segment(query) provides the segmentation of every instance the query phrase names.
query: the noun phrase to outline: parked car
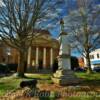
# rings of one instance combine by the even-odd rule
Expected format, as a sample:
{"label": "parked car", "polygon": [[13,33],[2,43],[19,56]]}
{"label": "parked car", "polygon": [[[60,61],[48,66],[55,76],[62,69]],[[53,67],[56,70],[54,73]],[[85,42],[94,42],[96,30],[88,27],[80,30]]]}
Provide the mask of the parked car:
{"label": "parked car", "polygon": [[98,72],[100,72],[100,67],[95,67],[94,66],[93,71]]}
{"label": "parked car", "polygon": [[74,71],[81,72],[85,72],[87,70],[85,68],[77,67],[79,68],[75,68]]}
{"label": "parked car", "polygon": [[0,64],[0,73],[8,73],[9,71],[9,69],[7,65],[5,64]]}

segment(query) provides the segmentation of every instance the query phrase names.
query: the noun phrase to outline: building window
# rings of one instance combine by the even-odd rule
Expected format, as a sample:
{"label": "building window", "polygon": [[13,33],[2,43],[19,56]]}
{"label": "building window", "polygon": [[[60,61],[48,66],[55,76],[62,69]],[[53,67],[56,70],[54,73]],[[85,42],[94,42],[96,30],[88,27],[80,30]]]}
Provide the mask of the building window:
{"label": "building window", "polygon": [[92,59],[94,59],[94,55],[92,55]]}
{"label": "building window", "polygon": [[94,59],[94,55],[90,55],[90,59]]}
{"label": "building window", "polygon": [[97,58],[99,58],[99,54],[97,54]]}
{"label": "building window", "polygon": [[91,54],[90,56],[89,56],[91,60],[92,58]]}

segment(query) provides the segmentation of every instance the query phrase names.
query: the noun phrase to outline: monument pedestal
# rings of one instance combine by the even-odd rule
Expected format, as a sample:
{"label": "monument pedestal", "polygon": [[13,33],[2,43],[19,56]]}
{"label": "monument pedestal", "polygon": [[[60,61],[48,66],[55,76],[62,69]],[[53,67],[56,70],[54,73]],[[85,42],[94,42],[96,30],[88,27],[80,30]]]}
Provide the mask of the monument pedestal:
{"label": "monument pedestal", "polygon": [[56,73],[53,74],[52,78],[53,82],[59,85],[73,85],[74,83],[74,85],[79,83],[80,81],[80,79],[79,79],[75,76],[73,71],[69,70],[59,69],[61,70],[57,70]]}
{"label": "monument pedestal", "polygon": [[71,59],[70,52],[70,43],[69,45],[68,40],[69,36],[68,38],[68,33],[64,32],[64,22],[61,18],[60,22],[61,26],[61,32],[59,36],[60,50],[59,49],[58,64],[59,68],[58,69],[56,72],[56,73],[53,74],[52,79],[54,83],[61,85],[70,85],[74,84],[74,85],[78,83],[79,83],[79,79],[75,76],[73,71],[71,71],[71,61],[70,57]]}

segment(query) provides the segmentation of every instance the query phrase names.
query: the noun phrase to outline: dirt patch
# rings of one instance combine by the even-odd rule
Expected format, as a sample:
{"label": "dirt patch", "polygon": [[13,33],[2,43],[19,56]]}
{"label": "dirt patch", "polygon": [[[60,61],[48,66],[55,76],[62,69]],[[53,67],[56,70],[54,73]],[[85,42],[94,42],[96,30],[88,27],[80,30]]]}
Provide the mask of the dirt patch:
{"label": "dirt patch", "polygon": [[38,99],[34,97],[35,98],[31,97],[33,98],[29,97],[26,97],[25,94],[26,91],[31,90],[29,88],[26,88],[22,89],[18,89],[15,91],[13,91],[9,92],[2,97],[0,97],[0,100],[38,100]]}
{"label": "dirt patch", "polygon": [[[62,98],[69,96],[73,95],[72,94],[76,95],[76,93],[80,93],[80,94],[84,92],[85,93],[96,92],[100,93],[100,86],[63,86],[65,87],[54,84],[39,84],[37,85],[38,89],[36,90],[43,91],[50,91],[50,93],[54,92],[59,93],[56,95],[60,97],[57,99],[62,100],[64,100]],[[8,92],[5,96],[1,97],[0,96],[0,100],[39,100],[39,97],[37,96],[32,96],[34,97],[28,96],[30,97],[26,96],[26,93],[30,93],[27,91],[32,91],[28,88],[26,88],[22,89],[20,88],[15,91]]]}

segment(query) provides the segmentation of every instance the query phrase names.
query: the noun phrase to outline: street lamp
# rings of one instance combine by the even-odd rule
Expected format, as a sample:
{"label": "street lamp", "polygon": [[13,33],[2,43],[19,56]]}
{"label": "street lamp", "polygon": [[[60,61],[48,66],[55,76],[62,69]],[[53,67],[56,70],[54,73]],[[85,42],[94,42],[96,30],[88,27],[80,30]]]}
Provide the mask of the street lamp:
{"label": "street lamp", "polygon": [[9,63],[9,59],[11,58],[9,58],[11,54],[11,48],[10,47],[6,47],[5,50],[7,57],[7,61],[6,59],[7,63]]}

